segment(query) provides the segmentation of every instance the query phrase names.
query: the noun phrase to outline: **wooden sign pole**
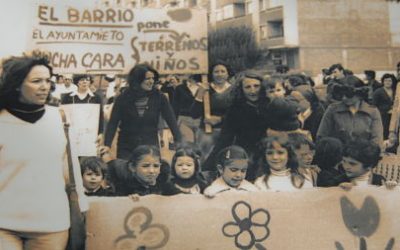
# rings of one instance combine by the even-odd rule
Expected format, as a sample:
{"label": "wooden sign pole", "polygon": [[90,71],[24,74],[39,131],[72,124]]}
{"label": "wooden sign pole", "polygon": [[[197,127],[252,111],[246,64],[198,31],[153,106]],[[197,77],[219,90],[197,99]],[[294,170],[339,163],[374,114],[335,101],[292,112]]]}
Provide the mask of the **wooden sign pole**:
{"label": "wooden sign pole", "polygon": [[[207,90],[204,95],[203,99],[204,111],[204,118],[207,119],[211,117],[211,113],[210,100],[209,90]],[[212,133],[212,128],[211,124],[205,123],[205,132],[208,133]],[[204,84],[208,84],[208,79],[207,75],[203,74],[202,77],[202,83]]]}

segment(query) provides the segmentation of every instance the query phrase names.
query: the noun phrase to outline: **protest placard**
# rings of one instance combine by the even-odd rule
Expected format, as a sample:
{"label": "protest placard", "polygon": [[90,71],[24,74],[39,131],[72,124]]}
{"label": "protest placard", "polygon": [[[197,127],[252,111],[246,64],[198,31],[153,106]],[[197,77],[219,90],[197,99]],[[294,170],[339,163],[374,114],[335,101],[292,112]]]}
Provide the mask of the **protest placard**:
{"label": "protest placard", "polygon": [[28,49],[42,51],[48,55],[52,65],[58,73],[126,73],[135,65],[139,63],[149,63],[161,73],[165,74],[174,73],[207,73],[208,68],[207,49],[207,23],[206,10],[194,9],[137,9],[118,7],[109,8],[83,2],[79,5],[76,1],[71,5],[63,5],[52,2],[41,2],[34,4],[32,28]]}
{"label": "protest placard", "polygon": [[62,108],[66,114],[67,120],[70,125],[69,135],[72,147],[78,156],[97,156],[96,145],[96,141],[98,133],[99,125],[100,104],[91,104],[85,103],[83,104],[70,104],[62,105]]}

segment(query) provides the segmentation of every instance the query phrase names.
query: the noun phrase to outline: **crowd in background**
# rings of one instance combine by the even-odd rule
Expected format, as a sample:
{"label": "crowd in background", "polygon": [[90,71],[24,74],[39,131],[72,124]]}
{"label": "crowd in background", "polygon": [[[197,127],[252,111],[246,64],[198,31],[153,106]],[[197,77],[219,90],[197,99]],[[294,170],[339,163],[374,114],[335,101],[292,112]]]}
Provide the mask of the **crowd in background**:
{"label": "crowd in background", "polygon": [[[397,76],[387,73],[377,80],[374,71],[366,69],[363,81],[339,63],[322,70],[323,82],[317,85],[312,78],[302,73],[292,73],[285,67],[278,67],[275,73],[263,75],[253,69],[235,73],[224,61],[211,65],[207,82],[199,75],[174,75],[162,76],[151,66],[144,64],[135,65],[127,76],[106,75],[101,78],[109,83],[106,92],[96,88],[91,75],[53,75],[52,69],[44,58],[14,57],[3,62],[0,89],[0,199],[9,205],[0,207],[0,237],[12,250],[23,244],[32,244],[32,249],[64,249],[68,235],[68,201],[64,192],[65,146],[66,142],[58,109],[64,105],[99,104],[98,155],[81,157],[80,161],[84,192],[87,196],[129,196],[134,199],[147,194],[171,195],[180,194],[203,194],[210,198],[227,191],[296,191],[309,188],[340,186],[347,190],[354,186],[382,185],[390,189],[398,184],[372,172],[385,152],[396,152],[398,145],[398,120],[396,103],[396,89],[400,73],[400,62],[397,66]],[[162,148],[168,148],[174,153],[171,161],[164,159],[160,153]],[[170,129],[173,140],[167,142],[159,135]],[[53,206],[47,206],[45,201],[51,202]]]}

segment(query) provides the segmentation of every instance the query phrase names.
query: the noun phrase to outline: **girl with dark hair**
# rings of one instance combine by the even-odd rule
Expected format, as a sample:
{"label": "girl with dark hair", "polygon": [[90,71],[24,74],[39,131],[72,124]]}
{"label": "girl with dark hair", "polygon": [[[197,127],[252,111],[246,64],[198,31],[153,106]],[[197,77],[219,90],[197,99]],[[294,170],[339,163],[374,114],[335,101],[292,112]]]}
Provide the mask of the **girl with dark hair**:
{"label": "girl with dark hair", "polygon": [[381,117],[377,108],[368,104],[366,101],[368,97],[368,89],[360,79],[351,75],[340,80],[342,84],[334,86],[333,91],[341,101],[337,103],[332,103],[326,111],[323,117],[317,133],[317,140],[328,136],[338,138],[345,144],[349,141],[358,138],[364,138],[380,145],[383,143],[383,131]]}
{"label": "girl with dark hair", "polygon": [[236,145],[232,145],[221,150],[218,154],[217,166],[220,177],[213,181],[210,186],[205,189],[204,194],[206,197],[211,198],[215,197],[217,194],[228,191],[247,191],[254,192],[258,191],[256,187],[250,182],[245,179],[245,178],[249,163],[249,159],[246,151],[242,148]]}
{"label": "girl with dark hair", "polygon": [[128,160],[120,159],[116,159],[111,155],[108,147],[104,146],[100,147],[100,151],[103,161],[107,163],[108,167],[108,176],[110,184],[115,188],[115,196],[122,196],[139,195],[141,196],[151,194],[161,194],[163,182],[162,168],[163,168],[159,151],[157,147],[150,145],[140,145],[132,151]]}
{"label": "girl with dark hair", "polygon": [[[195,100],[191,108],[191,115],[194,119],[201,118],[201,129],[197,137],[202,151],[202,156],[205,160],[211,151],[212,147],[216,142],[216,140],[220,132],[222,124],[222,119],[232,102],[233,96],[233,86],[229,83],[229,79],[233,74],[228,65],[223,62],[217,62],[210,67],[209,72],[209,77],[210,83],[202,83],[199,88],[195,96]],[[206,92],[209,92],[210,106],[210,117],[205,117],[204,110],[204,97]],[[205,123],[213,128],[211,133],[206,133],[205,128]]]}
{"label": "girl with dark hair", "polygon": [[348,179],[340,164],[341,164],[343,156],[343,144],[339,139],[331,137],[324,137],[317,142],[315,155],[313,161],[321,170],[318,175],[317,180],[317,187],[329,187],[338,186],[340,183],[348,181]]}
{"label": "girl with dark hair", "polygon": [[298,170],[298,161],[295,153],[289,141],[287,136],[276,137],[275,135],[262,140],[261,145],[264,156],[262,159],[262,164],[265,174],[255,180],[255,186],[264,191],[293,191],[305,188],[312,188],[313,184],[304,177]]}
{"label": "girl with dark hair", "polygon": [[[4,61],[0,81],[0,202],[0,238],[1,246],[5,249],[60,250],[65,250],[68,238],[68,230],[70,226],[69,208],[64,177],[66,143],[61,116],[58,108],[45,105],[54,87],[50,79],[52,74],[52,69],[45,58],[25,57],[13,57]],[[75,176],[79,193],[84,197],[79,169]]]}
{"label": "girl with dark hair", "polygon": [[[251,160],[256,150],[256,146],[259,141],[265,134],[267,128],[266,117],[262,115],[260,109],[267,101],[264,88],[262,84],[263,77],[256,72],[251,70],[240,73],[235,85],[234,97],[232,106],[227,111],[224,118],[220,134],[213,149],[208,158],[203,165],[203,169],[213,170],[216,171],[215,163],[217,153],[224,148],[234,143],[239,146],[245,149]],[[246,179],[251,180],[255,180],[255,167],[250,163]]]}
{"label": "girl with dark hair", "polygon": [[200,170],[199,153],[195,151],[192,147],[186,146],[181,148],[177,149],[172,159],[171,166],[171,172],[172,178],[163,188],[162,195],[173,195],[181,193],[188,194],[199,194],[203,192],[207,185],[199,176]]}
{"label": "girl with dark hair", "polygon": [[159,148],[158,131],[158,125],[160,116],[166,121],[174,137],[175,143],[181,142],[181,135],[179,131],[174,113],[166,97],[160,91],[155,88],[154,84],[158,77],[158,72],[150,66],[145,64],[139,64],[130,70],[128,77],[129,88],[122,93],[116,100],[112,110],[111,117],[106,129],[104,146],[110,147],[112,143],[115,133],[118,127],[120,128],[117,147],[117,158],[125,159],[129,158],[133,149],[140,145],[154,145]]}
{"label": "girl with dark hair", "polygon": [[381,79],[381,84],[382,82],[383,87],[376,89],[373,93],[373,103],[378,109],[380,113],[382,121],[383,127],[383,138],[388,140],[389,132],[389,127],[390,121],[392,114],[392,109],[396,93],[397,81],[396,77],[392,74],[384,74]]}

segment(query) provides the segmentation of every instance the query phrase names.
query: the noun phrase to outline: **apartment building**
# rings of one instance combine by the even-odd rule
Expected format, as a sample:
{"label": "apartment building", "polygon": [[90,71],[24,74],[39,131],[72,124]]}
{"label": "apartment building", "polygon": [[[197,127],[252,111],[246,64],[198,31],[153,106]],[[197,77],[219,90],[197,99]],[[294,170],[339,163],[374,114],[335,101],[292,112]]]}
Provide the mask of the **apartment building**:
{"label": "apartment building", "polygon": [[253,29],[261,47],[266,51],[267,55],[265,62],[266,66],[271,68],[279,64],[285,64],[294,69],[304,70],[313,74],[318,74],[322,68],[339,62],[356,73],[360,73],[365,69],[373,69],[379,71],[394,70],[395,66],[400,60],[400,3],[390,2],[383,0],[211,0],[210,9],[210,28],[217,29],[228,27],[245,25]]}

